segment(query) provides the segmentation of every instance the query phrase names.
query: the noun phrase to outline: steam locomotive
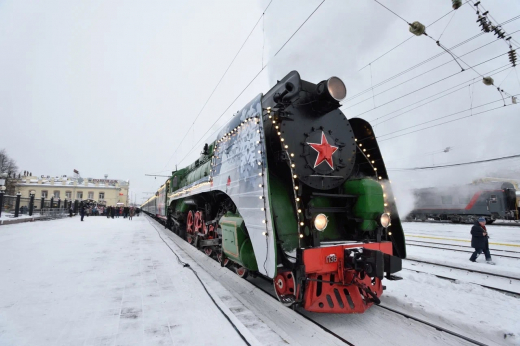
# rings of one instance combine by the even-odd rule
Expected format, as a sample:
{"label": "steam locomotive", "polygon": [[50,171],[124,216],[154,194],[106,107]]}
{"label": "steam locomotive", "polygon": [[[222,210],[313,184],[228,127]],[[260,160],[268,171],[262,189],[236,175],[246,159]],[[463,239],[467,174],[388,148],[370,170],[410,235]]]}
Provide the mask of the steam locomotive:
{"label": "steam locomotive", "polygon": [[406,257],[405,240],[383,159],[370,124],[362,119],[347,119],[339,109],[341,100],[346,97],[346,87],[338,77],[332,77],[315,84],[301,79],[299,73],[293,70],[264,95],[259,94],[232,118],[213,141],[205,145],[199,159],[187,167],[174,171],[153,197],[141,206],[144,211],[162,221],[166,227],[243,277],[260,275],[272,279],[277,298],[286,306],[300,306],[309,311],[331,313],[361,313],[374,304],[379,304],[383,288],[382,279],[399,280],[394,274],[401,270],[401,259]]}

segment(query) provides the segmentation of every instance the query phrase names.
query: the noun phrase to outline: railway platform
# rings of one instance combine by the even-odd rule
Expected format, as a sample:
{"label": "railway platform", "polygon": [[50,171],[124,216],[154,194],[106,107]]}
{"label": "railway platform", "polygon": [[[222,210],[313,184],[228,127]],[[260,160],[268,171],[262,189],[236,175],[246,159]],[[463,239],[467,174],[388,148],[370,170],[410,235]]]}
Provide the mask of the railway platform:
{"label": "railway platform", "polygon": [[281,344],[282,340],[276,335],[217,283],[209,280],[193,266],[188,267],[172,253],[175,245],[165,243],[158,230],[145,216],[139,216],[131,221],[123,218],[87,217],[81,223],[79,217],[44,222],[40,221],[0,227],[0,345],[218,345],[222,344],[235,345],[256,344],[258,335],[272,344]]}

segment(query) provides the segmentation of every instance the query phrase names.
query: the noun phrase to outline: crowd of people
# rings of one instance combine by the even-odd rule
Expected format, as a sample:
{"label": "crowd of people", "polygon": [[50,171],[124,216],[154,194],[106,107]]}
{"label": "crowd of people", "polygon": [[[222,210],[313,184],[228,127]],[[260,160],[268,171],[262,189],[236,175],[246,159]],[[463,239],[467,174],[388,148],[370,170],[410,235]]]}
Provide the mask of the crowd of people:
{"label": "crowd of people", "polygon": [[[100,206],[83,203],[81,203],[79,207],[79,212],[81,216],[81,221],[84,221],[84,216],[105,216],[112,219],[121,217],[125,218],[129,218],[129,220],[132,220],[133,216],[139,216],[140,212],[140,209],[135,207],[111,206],[106,207],[104,206]],[[71,205],[69,210],[70,216],[72,216],[73,210],[73,206]]]}

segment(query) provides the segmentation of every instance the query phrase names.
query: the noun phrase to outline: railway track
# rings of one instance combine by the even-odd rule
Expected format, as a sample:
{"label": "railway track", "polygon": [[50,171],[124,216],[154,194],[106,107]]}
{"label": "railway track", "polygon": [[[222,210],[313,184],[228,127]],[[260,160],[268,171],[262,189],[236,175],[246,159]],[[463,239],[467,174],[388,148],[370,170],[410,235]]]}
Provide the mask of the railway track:
{"label": "railway track", "polygon": [[[406,241],[407,245],[415,245],[413,244],[409,244],[410,242],[424,244],[430,244],[446,246],[462,248],[469,249],[473,252],[473,248],[470,246],[454,244],[441,243],[437,242],[423,241],[412,239],[407,239]],[[506,250],[493,248],[492,251],[495,252],[508,253],[517,254],[519,259],[520,257],[520,251]]]}
{"label": "railway track", "polygon": [[[442,247],[425,245],[423,244],[414,244],[409,242],[411,241],[407,241],[407,246],[412,246],[430,248],[434,249],[449,250],[459,252],[469,253],[473,253],[475,251],[473,250],[468,251],[461,249],[457,249]],[[500,257],[505,258],[520,259],[520,253],[518,253],[518,256],[505,255],[497,253],[496,254],[497,250],[494,249],[493,252],[492,256]],[[471,250],[473,248],[467,247]],[[445,244],[449,246],[451,245]]]}
{"label": "railway track", "polygon": [[[393,309],[385,306],[380,305],[379,308],[396,315],[398,315],[414,321],[425,326],[427,326],[441,332],[445,333],[454,338],[453,340],[459,339],[461,342],[476,345],[487,345],[478,341],[465,336],[445,328],[402,312]],[[302,310],[287,308],[321,329],[326,333],[340,342],[347,345],[356,345],[355,343],[347,339],[327,326],[315,320]],[[271,279],[259,275],[255,278],[248,278],[247,281],[248,282],[271,298],[277,301],[278,300],[275,294]],[[201,255],[206,256],[202,251],[198,251]],[[173,241],[171,235],[166,235]],[[261,280],[265,284],[258,284]],[[190,258],[194,259],[191,255],[187,254]],[[280,309],[284,308],[280,303]],[[165,230],[163,234],[168,234]]]}
{"label": "railway track", "polygon": [[[403,263],[403,270],[413,271],[426,274],[433,275],[439,278],[454,281],[460,280],[481,286],[485,288],[494,290],[517,298],[520,297],[520,278],[506,275],[499,274],[468,268],[464,268],[443,264],[415,259],[406,259]],[[421,268],[421,265],[427,268]]]}
{"label": "railway track", "polygon": [[[408,220],[404,222],[411,223],[428,223],[439,224],[460,225],[470,225],[473,223],[454,223],[450,221],[429,220],[424,221],[418,220]],[[513,222],[509,223],[505,222],[495,222],[489,225],[490,226],[501,226],[499,227],[505,226],[516,227],[520,227],[520,222]]]}
{"label": "railway track", "polygon": [[[391,308],[380,304],[381,305],[374,305],[377,307],[393,313],[415,321],[419,323],[433,328],[437,330],[466,341],[470,343],[475,345],[486,346],[485,344],[473,339],[445,328],[408,314]],[[340,339],[345,341],[345,343],[349,345],[354,345],[343,338],[312,319],[296,309],[294,309],[295,313],[299,314],[308,320],[334,335]],[[277,300],[277,299],[273,291],[265,289],[262,285],[258,285],[250,280],[253,285],[274,299]],[[272,286],[272,280],[264,277],[257,277],[266,282],[270,283]]]}

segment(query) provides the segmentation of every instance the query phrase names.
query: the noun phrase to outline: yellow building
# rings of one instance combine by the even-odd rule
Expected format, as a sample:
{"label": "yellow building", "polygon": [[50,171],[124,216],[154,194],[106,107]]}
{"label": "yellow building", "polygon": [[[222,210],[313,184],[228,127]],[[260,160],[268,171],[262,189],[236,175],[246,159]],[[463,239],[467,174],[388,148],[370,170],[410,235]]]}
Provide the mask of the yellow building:
{"label": "yellow building", "polygon": [[129,181],[113,179],[100,179],[73,177],[61,176],[63,177],[52,177],[43,175],[39,177],[33,176],[22,176],[16,185],[16,192],[20,192],[22,197],[29,197],[31,193],[35,194],[35,199],[37,200],[43,197],[47,199],[54,197],[55,202],[58,198],[62,200],[72,201],[76,200],[80,201],[89,200],[103,205],[110,206],[121,205],[128,206],[129,200]]}

